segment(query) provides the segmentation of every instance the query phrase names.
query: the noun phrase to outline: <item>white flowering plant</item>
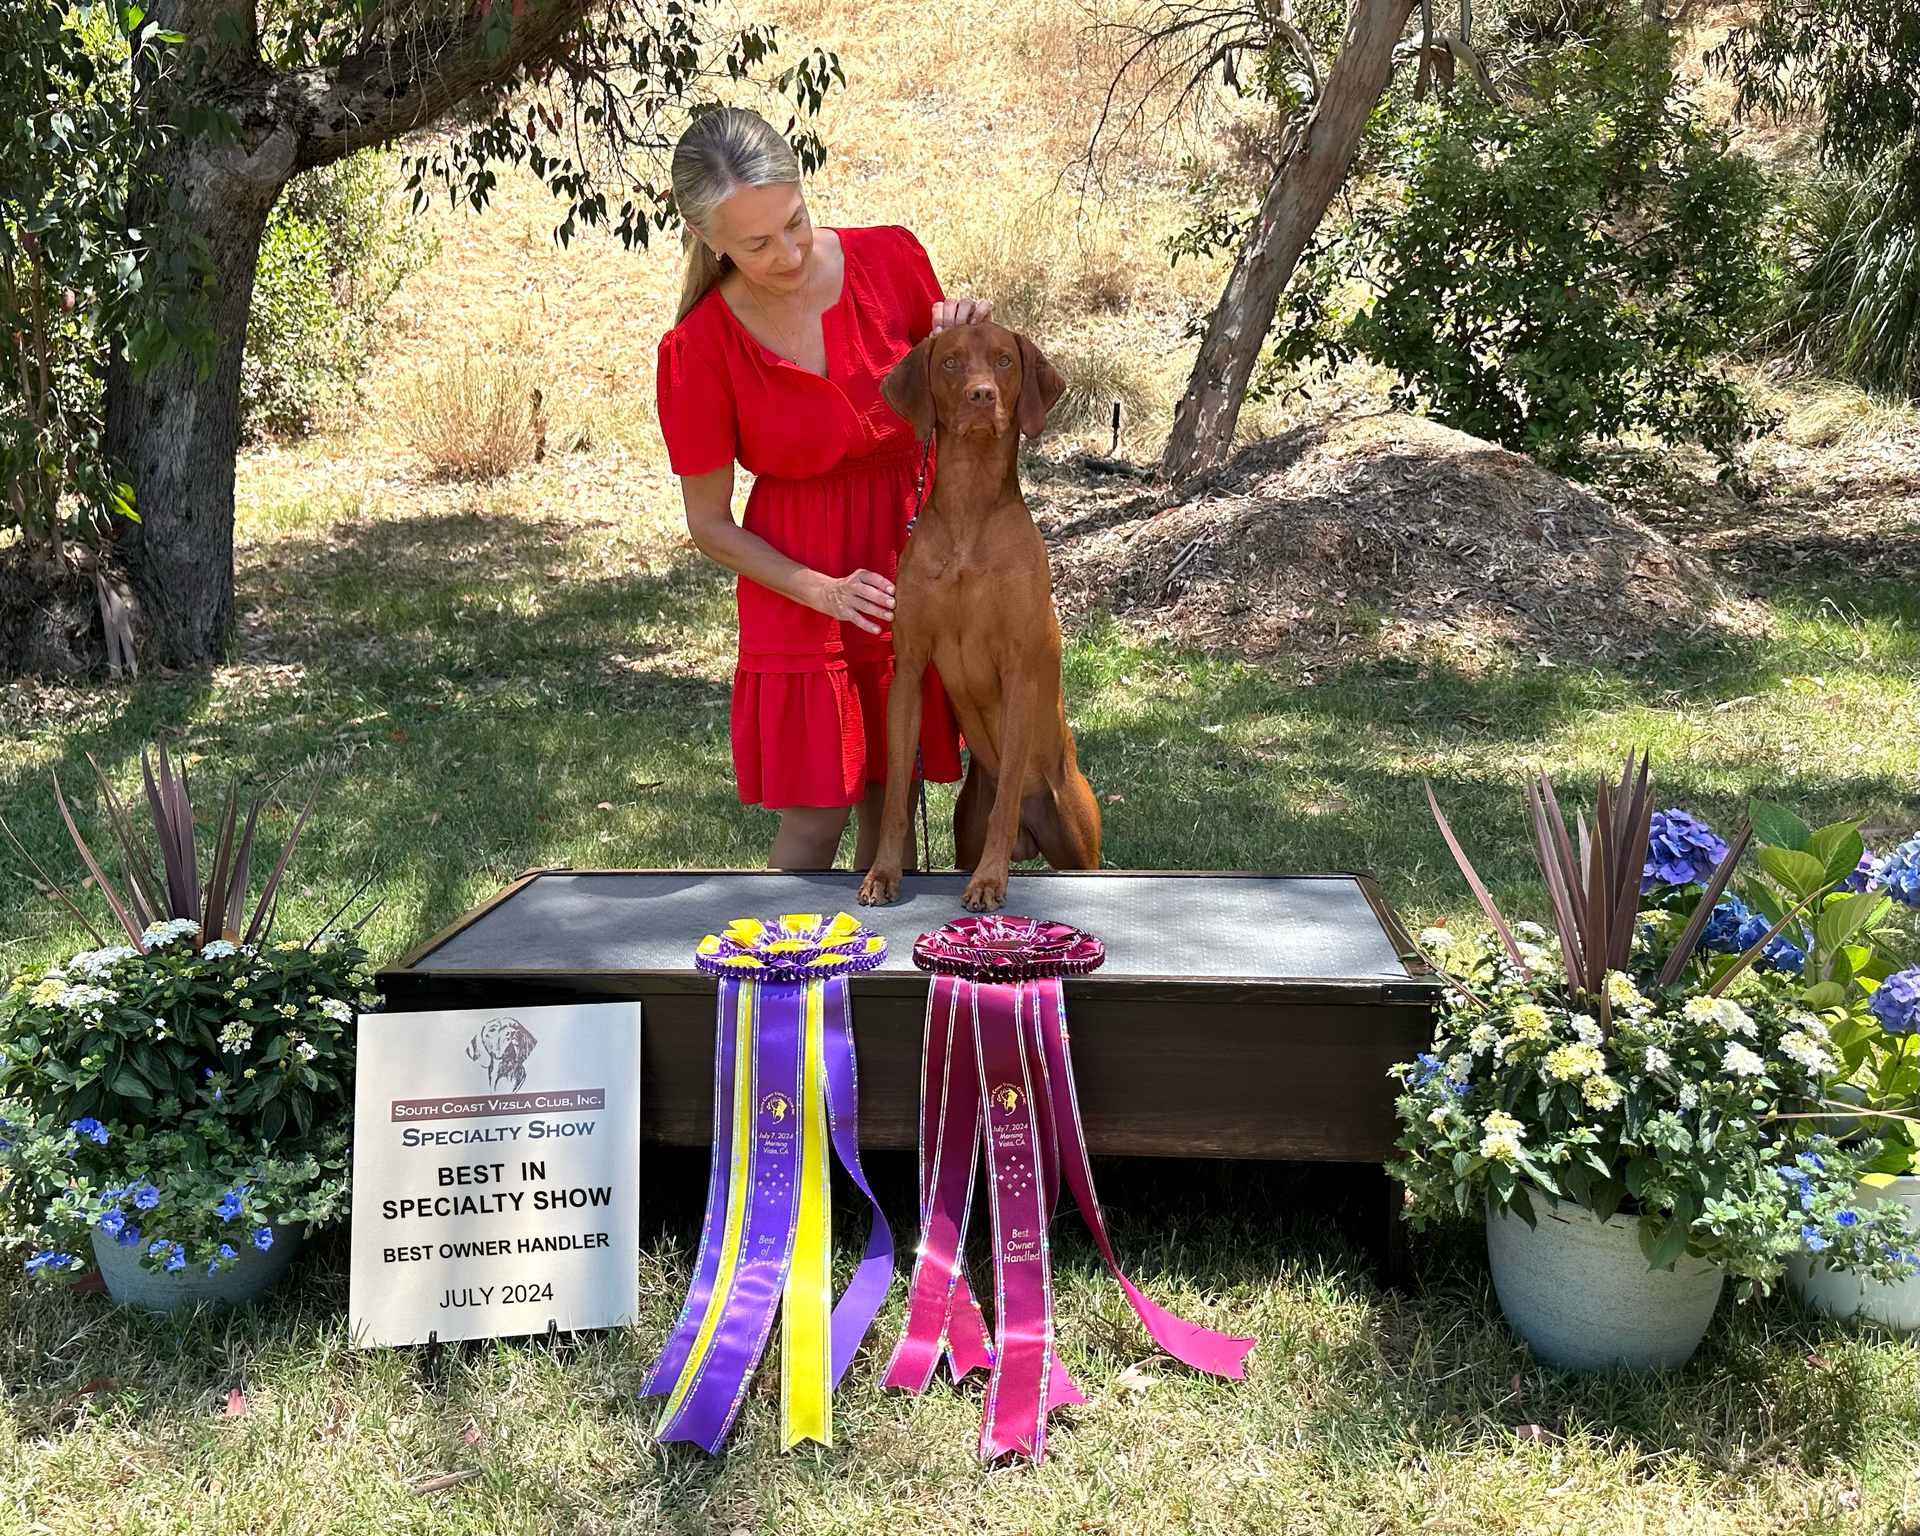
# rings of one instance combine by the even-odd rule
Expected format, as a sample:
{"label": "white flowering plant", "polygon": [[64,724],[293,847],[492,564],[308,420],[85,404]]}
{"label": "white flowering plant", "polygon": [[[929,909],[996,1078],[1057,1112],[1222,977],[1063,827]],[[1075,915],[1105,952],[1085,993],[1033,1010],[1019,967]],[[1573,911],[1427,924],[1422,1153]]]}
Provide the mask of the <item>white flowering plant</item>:
{"label": "white flowering plant", "polygon": [[1391,1170],[1409,1188],[1412,1224],[1496,1206],[1533,1221],[1532,1190],[1575,1201],[1605,1219],[1622,1210],[1639,1217],[1640,1242],[1651,1267],[1667,1267],[1685,1252],[1718,1264],[1740,1281],[1742,1294],[1767,1290],[1789,1254],[1807,1251],[1836,1254],[1857,1271],[1892,1280],[1914,1272],[1900,1206],[1857,1210],[1851,1192],[1868,1149],[1837,1146],[1779,1115],[1817,1103],[1833,1058],[1822,1021],[1756,974],[1717,998],[1614,970],[1604,980],[1612,1023],[1607,1033],[1553,970],[1543,929],[1515,923],[1513,937],[1538,952],[1529,978],[1499,944],[1428,929],[1422,944],[1460,985],[1443,1008],[1432,1052],[1398,1066],[1402,1157]]}
{"label": "white flowering plant", "polygon": [[0,1211],[8,1232],[28,1239],[30,1270],[49,1277],[87,1265],[89,1237],[136,1246],[149,1268],[225,1267],[246,1247],[268,1247],[277,1224],[325,1225],[345,1212],[353,1085],[353,1024],[357,1008],[372,1004],[366,954],[352,934],[336,928],[307,943],[200,942],[199,924],[185,919],[153,923],[143,933],[144,951],[125,944],[84,951],[59,966],[31,966],[14,977],[0,1000]]}

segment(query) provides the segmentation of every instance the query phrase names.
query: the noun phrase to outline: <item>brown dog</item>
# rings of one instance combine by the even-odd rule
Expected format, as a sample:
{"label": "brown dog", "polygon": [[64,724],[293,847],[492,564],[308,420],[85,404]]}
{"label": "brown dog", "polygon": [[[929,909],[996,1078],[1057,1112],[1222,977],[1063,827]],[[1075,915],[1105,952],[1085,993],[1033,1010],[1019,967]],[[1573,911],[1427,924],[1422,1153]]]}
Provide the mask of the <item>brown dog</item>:
{"label": "brown dog", "polygon": [[918,344],[883,380],[883,397],[924,442],[937,431],[937,479],[898,562],[893,638],[897,657],[888,710],[888,774],[878,856],[859,891],[862,904],[887,904],[898,897],[924,669],[934,666],[956,713],[971,759],[953,816],[957,863],[974,871],[962,901],[970,911],[990,911],[1005,902],[1010,861],[1040,853],[1057,869],[1092,869],[1099,864],[1100,818],[1097,803],[1078,766],[1063,704],[1060,634],[1054,610],[1047,550],[1021,494],[1016,466],[1020,437],[1038,437],[1064,385],[1030,341],[994,323],[953,326]]}

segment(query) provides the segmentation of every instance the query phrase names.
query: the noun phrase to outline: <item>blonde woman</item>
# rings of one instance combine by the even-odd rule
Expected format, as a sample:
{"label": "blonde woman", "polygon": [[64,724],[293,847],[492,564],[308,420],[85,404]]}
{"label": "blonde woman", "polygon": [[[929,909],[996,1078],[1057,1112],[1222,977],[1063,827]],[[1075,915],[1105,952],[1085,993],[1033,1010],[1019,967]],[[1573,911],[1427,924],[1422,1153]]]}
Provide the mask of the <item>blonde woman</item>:
{"label": "blonde woman", "polygon": [[[893,576],[913,507],[923,448],[880,396],[880,381],[912,345],[943,326],[988,319],[988,303],[945,299],[925,251],[909,230],[896,226],[832,229],[811,224],[791,146],[757,114],[729,108],[698,119],[676,145],[671,168],[675,199],[690,232],[688,266],[676,322],[658,344],[658,411],[693,541],[704,554],[736,572],[739,642],[731,711],[733,761],[740,800],[782,813],[768,863],[778,869],[830,867],[852,807],[860,807],[854,867],[864,870],[874,860],[886,767],[886,697],[892,674]],[[950,783],[960,776],[958,731],[937,678],[928,670],[920,766],[927,779]],[[756,476],[740,523],[731,508],[736,463]]]}

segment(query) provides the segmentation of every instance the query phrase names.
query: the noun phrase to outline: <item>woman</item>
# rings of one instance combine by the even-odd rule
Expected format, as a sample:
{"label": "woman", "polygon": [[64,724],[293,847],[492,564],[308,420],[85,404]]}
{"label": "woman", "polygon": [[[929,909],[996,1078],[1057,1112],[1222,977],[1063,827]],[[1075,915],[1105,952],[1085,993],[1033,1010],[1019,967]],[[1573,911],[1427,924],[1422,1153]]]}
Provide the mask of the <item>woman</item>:
{"label": "woman", "polygon": [[[768,864],[781,870],[831,867],[851,807],[860,807],[854,867],[867,869],[875,855],[886,767],[886,695],[892,672],[893,576],[913,507],[923,448],[880,396],[880,381],[908,349],[935,329],[989,318],[986,302],[945,300],[921,244],[902,227],[831,230],[811,225],[791,147],[756,113],[730,108],[702,117],[680,138],[672,160],[673,193],[689,232],[689,260],[676,321],[659,343],[658,413],[673,470],[680,477],[689,533],[702,553],[737,572],[739,648],[730,716],[739,799],[782,812]],[[957,729],[938,680],[929,671],[920,749],[924,777],[949,783],[960,776]],[[735,461],[756,476],[741,525],[731,512]]]}

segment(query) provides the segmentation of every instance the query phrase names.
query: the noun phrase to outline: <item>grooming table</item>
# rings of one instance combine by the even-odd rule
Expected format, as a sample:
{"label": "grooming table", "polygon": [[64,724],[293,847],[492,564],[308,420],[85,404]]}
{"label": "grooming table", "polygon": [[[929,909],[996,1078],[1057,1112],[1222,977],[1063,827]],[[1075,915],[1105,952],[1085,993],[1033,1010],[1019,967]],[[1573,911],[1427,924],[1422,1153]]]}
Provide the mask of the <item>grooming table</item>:
{"label": "grooming table", "polygon": [[[1100,937],[1107,950],[1102,969],[1064,982],[1086,1138],[1092,1153],[1383,1163],[1395,1154],[1394,1088],[1386,1069],[1428,1048],[1440,988],[1373,882],[1363,876],[1098,871],[1014,873],[1005,912],[1070,922]],[[890,955],[882,969],[852,978],[863,1146],[914,1148],[927,975],[911,963],[914,938],[963,913],[964,873],[907,874],[898,904],[860,908],[855,874],[746,871],[532,871],[377,976],[393,1011],[640,999],[643,1005],[643,1136],[657,1143],[700,1147],[711,1143],[715,981],[691,966],[696,942],[736,917],[847,910],[887,937]]]}

